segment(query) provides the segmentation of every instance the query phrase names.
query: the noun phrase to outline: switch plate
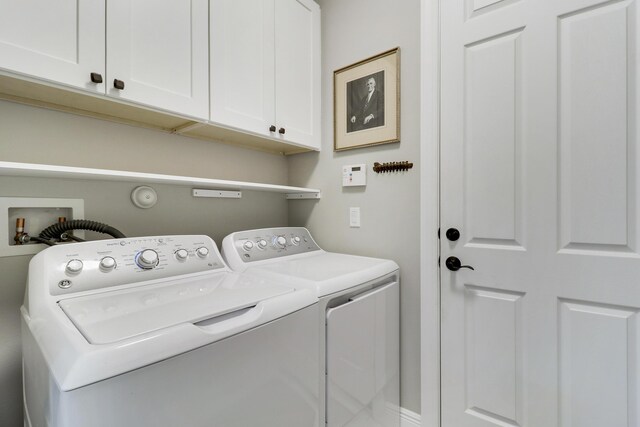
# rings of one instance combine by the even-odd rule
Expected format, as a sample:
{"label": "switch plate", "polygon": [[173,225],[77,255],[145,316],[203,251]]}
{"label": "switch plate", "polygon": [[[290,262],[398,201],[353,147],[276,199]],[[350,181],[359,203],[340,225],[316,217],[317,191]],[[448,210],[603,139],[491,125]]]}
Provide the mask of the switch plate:
{"label": "switch plate", "polygon": [[356,186],[366,186],[366,164],[356,164],[354,165],[347,165],[343,166],[342,171],[342,183],[343,187]]}
{"label": "switch plate", "polygon": [[350,207],[349,210],[349,219],[350,227],[354,228],[358,228],[361,226],[360,213],[360,208],[358,207]]}

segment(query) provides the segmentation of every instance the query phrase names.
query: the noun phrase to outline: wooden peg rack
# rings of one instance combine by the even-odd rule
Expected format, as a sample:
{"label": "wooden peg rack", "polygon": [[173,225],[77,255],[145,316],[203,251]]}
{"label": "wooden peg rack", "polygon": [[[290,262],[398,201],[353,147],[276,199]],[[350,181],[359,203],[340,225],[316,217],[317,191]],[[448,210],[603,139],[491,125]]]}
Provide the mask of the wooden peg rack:
{"label": "wooden peg rack", "polygon": [[390,162],[382,163],[375,162],[373,168],[374,172],[379,173],[383,173],[401,171],[406,171],[409,169],[413,168],[413,163],[406,161],[400,162]]}

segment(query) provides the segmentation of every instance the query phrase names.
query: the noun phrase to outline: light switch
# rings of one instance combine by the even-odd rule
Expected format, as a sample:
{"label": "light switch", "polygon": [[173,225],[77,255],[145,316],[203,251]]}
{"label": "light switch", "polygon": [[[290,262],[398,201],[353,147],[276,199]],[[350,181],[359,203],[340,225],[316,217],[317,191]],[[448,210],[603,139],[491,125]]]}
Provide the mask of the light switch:
{"label": "light switch", "polygon": [[354,186],[366,186],[366,164],[358,164],[356,165],[347,165],[343,166],[342,171],[342,183],[343,187]]}
{"label": "light switch", "polygon": [[359,228],[361,223],[360,218],[360,208],[358,207],[350,207],[349,210],[349,219],[350,227],[355,228]]}

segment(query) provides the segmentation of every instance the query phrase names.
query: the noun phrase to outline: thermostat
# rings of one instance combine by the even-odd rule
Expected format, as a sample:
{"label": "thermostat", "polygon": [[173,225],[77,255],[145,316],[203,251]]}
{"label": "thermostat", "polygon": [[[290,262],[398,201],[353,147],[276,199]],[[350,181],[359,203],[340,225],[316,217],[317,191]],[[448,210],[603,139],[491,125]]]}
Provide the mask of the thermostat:
{"label": "thermostat", "polygon": [[355,165],[345,165],[342,170],[343,176],[342,183],[343,187],[354,186],[366,186],[366,164],[357,164]]}

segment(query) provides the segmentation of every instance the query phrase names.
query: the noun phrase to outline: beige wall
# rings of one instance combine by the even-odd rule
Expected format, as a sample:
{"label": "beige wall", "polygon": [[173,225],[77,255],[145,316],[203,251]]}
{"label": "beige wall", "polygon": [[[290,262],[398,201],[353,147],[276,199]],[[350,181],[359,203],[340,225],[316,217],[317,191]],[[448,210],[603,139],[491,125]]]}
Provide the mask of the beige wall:
{"label": "beige wall", "polygon": [[[0,160],[128,170],[282,184],[287,184],[287,163],[284,157],[92,119],[0,101]],[[287,225],[287,203],[282,194],[244,191],[242,199],[196,199],[191,196],[191,187],[153,185],[159,196],[159,203],[150,210],[137,209],[130,201],[130,193],[137,183],[0,177],[0,197],[60,197],[85,199],[85,218],[107,223],[119,229],[128,236],[171,234],[208,234],[219,244],[226,234],[241,229]],[[0,427],[22,427],[22,409],[19,308],[23,299],[29,256],[0,257]]]}
{"label": "beige wall", "polygon": [[[420,413],[420,365],[419,230],[420,116],[420,0],[397,1],[387,0],[321,0],[322,16],[322,125],[323,139],[321,152],[298,155],[289,158],[289,184],[322,189],[322,199],[318,201],[304,201],[289,204],[289,224],[307,226],[324,249],[393,259],[401,266],[401,405],[415,413]],[[402,139],[400,143],[360,149],[337,153],[333,151],[333,71],[396,46],[401,47],[401,131]],[[341,166],[354,163],[367,163],[367,188],[341,188]],[[409,173],[377,174],[370,170],[374,162],[405,161],[414,162],[414,167]],[[348,207],[361,207],[361,228],[349,228]]]}

